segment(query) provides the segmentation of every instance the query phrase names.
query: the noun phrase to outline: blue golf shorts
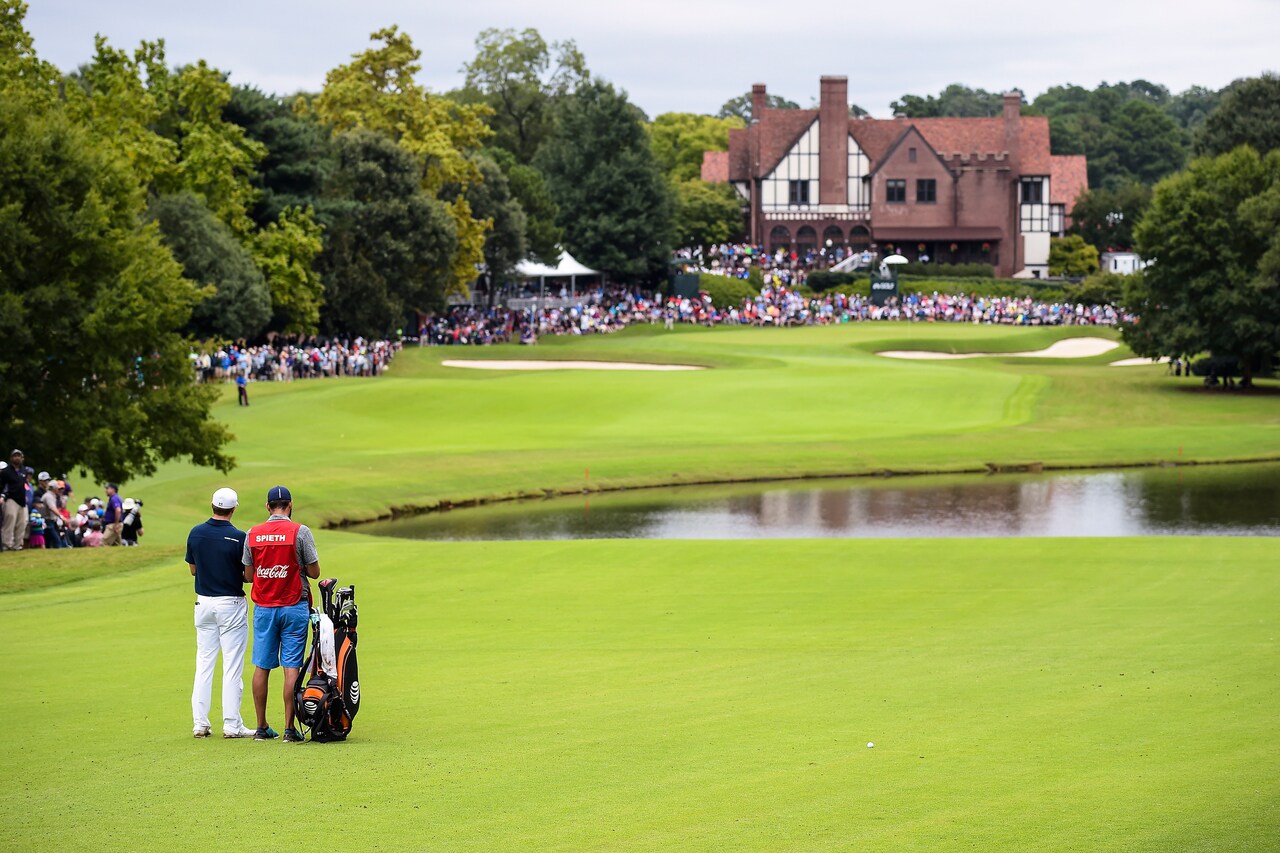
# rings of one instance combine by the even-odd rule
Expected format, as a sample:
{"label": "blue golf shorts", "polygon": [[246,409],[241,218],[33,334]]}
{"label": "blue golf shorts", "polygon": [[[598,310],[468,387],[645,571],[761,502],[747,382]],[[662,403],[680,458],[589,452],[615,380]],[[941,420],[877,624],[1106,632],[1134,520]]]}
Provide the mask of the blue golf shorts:
{"label": "blue golf shorts", "polygon": [[289,668],[300,668],[302,664],[309,620],[309,610],[306,602],[302,601],[295,605],[278,607],[255,607],[253,616],[254,632],[253,664],[260,668],[270,670],[282,666]]}

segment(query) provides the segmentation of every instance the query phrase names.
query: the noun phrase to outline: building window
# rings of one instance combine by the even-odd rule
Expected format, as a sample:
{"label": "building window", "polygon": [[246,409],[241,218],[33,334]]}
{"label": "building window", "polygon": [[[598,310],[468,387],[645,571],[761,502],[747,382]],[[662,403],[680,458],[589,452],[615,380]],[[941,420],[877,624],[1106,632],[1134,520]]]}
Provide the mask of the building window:
{"label": "building window", "polygon": [[1050,205],[1044,204],[1022,204],[1020,208],[1020,231],[1024,233],[1037,233],[1050,232]]}
{"label": "building window", "polygon": [[785,226],[774,226],[770,233],[770,243],[771,251],[775,251],[780,248],[789,250],[791,242],[791,236],[789,231]]}
{"label": "building window", "polygon": [[1045,179],[1040,177],[1025,177],[1021,179],[1021,204],[1045,204],[1044,191]]}
{"label": "building window", "polygon": [[911,146],[908,150],[908,159],[911,164],[917,162],[917,149]]}
{"label": "building window", "polygon": [[890,203],[905,203],[906,199],[906,181],[902,179],[890,179],[886,181],[886,191],[887,189],[886,201]]}
{"label": "building window", "polygon": [[916,184],[916,203],[936,203],[936,179],[917,179]]}
{"label": "building window", "polygon": [[810,182],[806,180],[792,180],[788,182],[789,184],[789,205],[809,205],[809,196]]}

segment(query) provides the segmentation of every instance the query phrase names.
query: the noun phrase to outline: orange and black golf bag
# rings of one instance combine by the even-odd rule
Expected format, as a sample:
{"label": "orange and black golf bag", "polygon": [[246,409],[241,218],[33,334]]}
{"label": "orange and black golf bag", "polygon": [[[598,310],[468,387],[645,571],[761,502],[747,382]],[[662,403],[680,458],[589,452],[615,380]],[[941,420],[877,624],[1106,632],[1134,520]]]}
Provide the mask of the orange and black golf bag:
{"label": "orange and black golf bag", "polygon": [[338,589],[335,577],[319,582],[321,608],[312,608],[311,621],[312,640],[309,654],[300,673],[295,694],[295,712],[299,724],[310,732],[311,741],[326,742],[346,740],[360,705],[360,687],[356,654],[357,638],[357,609],[354,599],[354,585]]}

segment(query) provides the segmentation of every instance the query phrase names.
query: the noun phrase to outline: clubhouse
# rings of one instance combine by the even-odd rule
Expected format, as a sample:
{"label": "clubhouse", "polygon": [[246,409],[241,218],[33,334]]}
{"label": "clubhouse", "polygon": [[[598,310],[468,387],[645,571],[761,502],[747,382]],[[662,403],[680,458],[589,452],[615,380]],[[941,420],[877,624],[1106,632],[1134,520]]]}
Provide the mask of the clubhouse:
{"label": "clubhouse", "polygon": [[940,263],[990,263],[1000,276],[1041,277],[1047,275],[1050,237],[1064,234],[1075,199],[1087,189],[1086,157],[1051,155],[1048,117],[1022,116],[1020,94],[1005,94],[1000,118],[871,119],[850,117],[846,76],[823,76],[819,109],[767,109],[765,84],[753,85],[751,126],[729,132],[729,151],[705,153],[702,179],[730,183],[749,205],[749,241],[772,252],[787,248],[802,255],[823,246],[848,246],[857,251],[870,248]]}

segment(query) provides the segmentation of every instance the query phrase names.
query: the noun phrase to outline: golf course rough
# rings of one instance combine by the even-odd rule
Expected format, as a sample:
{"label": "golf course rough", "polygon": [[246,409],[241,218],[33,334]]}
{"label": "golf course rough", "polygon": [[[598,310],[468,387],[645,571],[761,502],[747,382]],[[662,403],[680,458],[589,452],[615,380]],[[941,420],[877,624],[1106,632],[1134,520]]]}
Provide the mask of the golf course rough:
{"label": "golf course rough", "polygon": [[[194,652],[190,583],[181,544],[218,486],[241,492],[240,527],[259,521],[259,495],[281,482],[295,493],[298,520],[316,526],[442,501],[578,488],[616,485],[877,470],[957,470],[991,461],[1100,464],[1192,460],[1280,457],[1280,402],[1270,381],[1255,395],[1206,394],[1164,375],[1165,367],[1106,369],[1124,350],[1077,361],[896,362],[873,355],[882,348],[1028,352],[1072,331],[890,325],[816,329],[683,331],[540,343],[538,357],[695,364],[717,369],[677,373],[497,372],[448,370],[438,349],[403,353],[386,378],[258,385],[251,410],[225,399],[215,412],[238,435],[231,477],[176,462],[124,490],[147,501],[147,534],[139,549],[6,555],[0,566],[11,646],[0,797],[0,846],[6,849],[187,849],[226,844],[271,851],[293,843],[315,809],[340,808],[344,835],[355,849],[726,850],[1273,849],[1280,832],[1280,750],[1274,736],[1280,704],[1280,581],[1274,540],[1258,538],[481,542],[423,543],[318,529],[322,573],[358,585],[363,707],[348,744],[302,746],[190,738],[189,700]],[[527,355],[514,347],[467,351],[467,358]],[[279,678],[273,679],[270,720],[279,728]]]}

